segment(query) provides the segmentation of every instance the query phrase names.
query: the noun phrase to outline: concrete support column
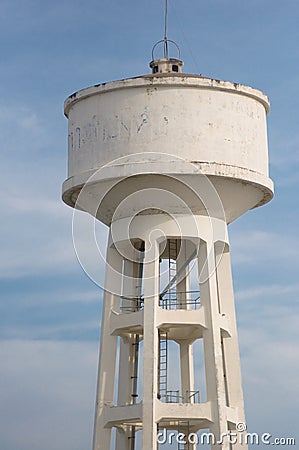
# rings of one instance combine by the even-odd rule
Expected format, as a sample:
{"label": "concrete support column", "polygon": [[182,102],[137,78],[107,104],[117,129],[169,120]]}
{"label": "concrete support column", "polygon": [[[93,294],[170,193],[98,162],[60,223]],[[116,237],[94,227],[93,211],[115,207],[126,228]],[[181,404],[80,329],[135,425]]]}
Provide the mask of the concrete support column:
{"label": "concrete support column", "polygon": [[118,392],[118,400],[117,402],[118,406],[128,405],[132,403],[132,380],[134,352],[133,340],[130,338],[124,338],[120,338],[119,361],[119,369]]}
{"label": "concrete support column", "polygon": [[142,450],[157,450],[157,434],[156,411],[156,407],[158,388],[158,345],[157,310],[159,303],[159,246],[157,241],[153,239],[145,242],[144,280],[144,316],[146,319],[144,322],[144,345],[143,349],[144,353],[143,382],[143,429]]}
{"label": "concrete support column", "polygon": [[[219,440],[222,433],[228,433],[228,427],[226,409],[226,399],[221,340],[221,335],[219,323],[218,289],[215,268],[214,248],[212,242],[209,246],[205,242],[201,242],[199,250],[199,273],[201,296],[201,303],[204,310],[207,328],[203,333],[207,396],[207,401],[211,402],[212,414],[213,422],[210,427],[210,432],[214,434],[216,440]],[[212,450],[230,450],[229,445],[226,439],[223,444],[216,444],[211,446]]]}
{"label": "concrete support column", "polygon": [[189,268],[188,264],[186,267],[186,262],[188,259],[188,249],[190,245],[184,238],[180,242],[180,247],[179,252],[176,263],[177,273],[177,297],[180,309],[189,309],[189,307],[186,303],[190,296],[190,285]]}
{"label": "concrete support column", "polygon": [[[132,382],[133,364],[132,366],[133,358],[133,347],[131,339],[120,338],[119,359],[119,367],[118,390],[118,399],[117,404],[120,406],[132,403],[131,402],[132,386]],[[128,433],[120,429],[117,429],[116,434],[116,441],[115,450],[130,450],[130,442],[128,438]]]}
{"label": "concrete support column", "polygon": [[[136,399],[132,397],[133,389],[133,371],[135,350],[134,345],[134,335],[126,339],[122,337],[120,340],[120,345],[118,391],[118,405],[126,405],[134,403]],[[138,275],[139,265],[132,261],[125,259],[123,265],[123,276],[122,297],[123,313],[130,312],[135,303],[135,300],[140,293]],[[131,445],[128,433],[120,429],[118,429],[116,433],[116,450],[130,450]]]}
{"label": "concrete support column", "polygon": [[[119,381],[118,384],[118,405],[132,404],[132,381],[134,357],[134,348],[133,344],[134,340],[134,335],[126,339],[121,338],[120,345]],[[136,275],[137,269],[137,265],[135,262],[128,260],[124,260],[123,267],[122,303],[123,309],[121,313],[123,314],[132,312],[136,303],[136,299],[138,295],[137,290],[137,285],[138,281]]]}
{"label": "concrete support column", "polygon": [[[236,409],[237,413],[237,422],[245,423],[244,403],[243,396],[241,374],[239,351],[234,299],[230,257],[228,244],[217,243],[215,247],[217,282],[218,286],[219,306],[221,315],[225,314],[229,322],[230,334],[222,332],[222,346],[224,370],[225,374],[226,392],[226,400],[228,406]],[[232,450],[244,450],[248,446],[237,443],[232,445]],[[229,426],[231,430],[235,430],[235,424],[231,423]]]}
{"label": "concrete support column", "polygon": [[[186,402],[194,403],[194,398],[188,399],[187,400],[186,396],[191,393],[189,392],[194,390],[194,359],[192,343],[186,340],[187,341],[180,341],[180,352],[181,374],[181,385],[182,393],[183,397]],[[185,450],[196,450],[196,444],[188,443],[188,434],[189,430],[187,428],[186,431],[183,431],[186,436],[187,443],[185,446]]]}
{"label": "concrete support column", "polygon": [[183,399],[187,402],[194,403],[194,400],[187,400],[186,396],[189,392],[194,390],[194,360],[192,344],[188,341],[179,341],[180,348],[180,352],[181,374],[181,386]]}
{"label": "concrete support column", "polygon": [[128,431],[126,430],[121,429],[117,429],[116,433],[116,440],[115,449],[118,450],[131,450],[130,445],[130,435]]}
{"label": "concrete support column", "polygon": [[105,428],[103,412],[105,404],[113,405],[115,375],[117,346],[117,336],[110,335],[110,324],[111,314],[113,310],[119,310],[120,299],[122,278],[122,258],[115,248],[111,247],[111,240],[109,240],[107,255],[106,273],[105,282],[105,289],[103,303],[102,322],[100,348],[100,356],[98,376],[96,404],[95,421],[93,441],[93,450],[105,450],[110,449],[111,437],[111,428]]}
{"label": "concrete support column", "polygon": [[[189,265],[185,265],[192,253],[190,242],[184,239],[182,239],[180,243],[180,248],[177,260],[177,295],[180,309],[190,309],[190,305],[188,305],[188,300],[190,300],[190,274]],[[187,401],[186,394],[194,389],[194,361],[192,344],[187,340],[179,341],[180,349],[181,379],[181,385],[182,395],[185,401]]]}

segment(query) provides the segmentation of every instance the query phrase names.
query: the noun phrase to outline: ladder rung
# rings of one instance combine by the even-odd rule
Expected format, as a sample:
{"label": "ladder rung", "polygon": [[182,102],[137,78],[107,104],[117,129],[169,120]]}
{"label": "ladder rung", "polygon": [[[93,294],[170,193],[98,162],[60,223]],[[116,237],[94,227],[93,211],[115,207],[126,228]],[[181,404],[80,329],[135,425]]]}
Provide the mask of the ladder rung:
{"label": "ladder rung", "polygon": [[[167,379],[168,359],[168,347],[167,332],[163,331],[159,331],[159,395],[165,397],[167,393]],[[165,305],[165,301],[164,298],[160,304]]]}

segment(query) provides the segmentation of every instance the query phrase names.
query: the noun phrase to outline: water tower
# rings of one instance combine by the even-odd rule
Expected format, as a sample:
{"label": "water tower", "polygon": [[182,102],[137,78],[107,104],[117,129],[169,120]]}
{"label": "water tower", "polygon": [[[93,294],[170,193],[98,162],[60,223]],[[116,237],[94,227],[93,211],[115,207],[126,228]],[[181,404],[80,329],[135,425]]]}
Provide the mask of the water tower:
{"label": "water tower", "polygon": [[[65,114],[69,123],[68,178],[63,185],[63,201],[72,207],[87,212],[110,228],[107,253],[93,450],[154,450],[158,449],[157,434],[164,429],[189,435],[207,428],[217,439],[211,444],[211,449],[247,449],[246,443],[217,442],[221,435],[239,429],[239,424],[245,423],[227,225],[249,210],[267,203],[273,197],[273,184],[268,175],[268,158],[266,116],[269,110],[268,98],[261,92],[248,86],[182,73],[183,63],[179,57],[169,58],[168,41],[165,34],[163,58],[151,60],[151,74],[93,86],[71,95],[65,102]],[[197,340],[203,343],[206,390],[204,399],[196,387],[198,374],[194,344]],[[196,449],[196,443],[177,439],[171,448]],[[170,360],[176,357],[178,372],[173,390],[173,375],[170,371]],[[170,348],[174,341],[179,350],[175,356]],[[137,434],[142,435],[142,447],[137,445]],[[116,437],[112,439],[112,429],[116,429]]]}

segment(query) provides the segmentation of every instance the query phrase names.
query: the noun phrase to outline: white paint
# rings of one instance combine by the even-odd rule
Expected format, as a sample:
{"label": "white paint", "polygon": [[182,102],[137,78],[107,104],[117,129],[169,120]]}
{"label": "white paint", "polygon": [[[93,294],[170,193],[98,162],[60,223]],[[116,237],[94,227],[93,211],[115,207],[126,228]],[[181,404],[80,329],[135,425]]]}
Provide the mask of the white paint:
{"label": "white paint", "polygon": [[[216,188],[227,211],[228,221],[233,220],[244,212],[244,201],[246,200],[245,208],[249,209],[269,201],[273,194],[273,185],[268,176],[268,160],[266,115],[269,109],[269,103],[267,97],[257,90],[244,86],[197,76],[180,74],[173,75],[161,74],[114,82],[82,90],[70,97],[65,104],[65,113],[69,120],[69,178],[65,183],[63,189],[63,199],[73,207],[77,194],[72,197],[96,170],[109,165],[101,174],[98,190],[108,189],[101,184],[106,180],[117,179],[143,173],[181,174],[182,170],[190,179],[197,174],[196,169],[210,177]],[[192,164],[187,172],[183,170],[177,158]],[[236,191],[247,191],[239,196]],[[111,218],[103,221],[110,222]]]}
{"label": "white paint", "polygon": [[[131,427],[143,430],[142,450],[157,450],[157,424],[185,433],[207,428],[218,438],[245,420],[236,324],[227,232],[227,224],[248,210],[266,203],[273,197],[273,184],[268,175],[268,158],[266,118],[270,103],[265,95],[249,87],[192,75],[163,73],[109,83],[82,90],[70,97],[65,104],[65,113],[69,121],[69,177],[63,185],[63,201],[89,213],[110,226],[100,358],[93,450],[110,450],[111,428],[117,427],[116,450],[129,450]],[[180,349],[181,392],[194,390],[194,358],[191,344],[197,339],[203,339],[207,392],[207,401],[199,403],[183,399],[178,403],[164,403],[159,395],[159,331],[168,332],[168,338],[177,341]],[[178,291],[188,291],[190,284],[186,263],[189,255],[197,248],[198,274],[201,296],[200,310],[191,310],[183,294],[178,295],[179,309],[172,311],[159,307],[160,283],[160,246],[166,237],[180,242],[181,252],[177,260]],[[143,342],[143,396],[135,403],[132,398],[134,354],[132,347],[136,333]],[[140,294],[139,261],[130,262],[139,252],[133,244],[142,240],[145,244],[143,268],[144,309],[126,313],[120,307]],[[117,400],[113,404],[118,335],[121,337]],[[230,450],[227,441],[212,446],[212,450]],[[233,450],[246,450],[246,444],[232,445]]]}

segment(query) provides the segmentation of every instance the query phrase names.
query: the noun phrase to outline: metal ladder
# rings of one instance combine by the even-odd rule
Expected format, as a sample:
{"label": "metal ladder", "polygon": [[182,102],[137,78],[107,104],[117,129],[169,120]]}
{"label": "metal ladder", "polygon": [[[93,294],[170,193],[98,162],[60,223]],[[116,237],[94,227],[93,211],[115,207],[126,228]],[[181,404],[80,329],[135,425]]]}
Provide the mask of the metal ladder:
{"label": "metal ladder", "polygon": [[[139,353],[140,335],[135,333],[134,337],[134,341],[131,345],[134,347],[133,366],[133,372],[131,377],[132,381],[132,390],[131,399],[132,397],[131,403],[135,405],[138,397],[138,367]],[[142,290],[143,263],[143,258],[139,261],[138,280],[137,278],[136,291],[137,294],[135,307],[137,311],[141,308]],[[135,450],[136,426],[132,424],[131,431],[129,439],[130,439],[130,450]],[[139,250],[144,253],[144,243],[143,241]]]}
{"label": "metal ladder", "polygon": [[177,271],[177,266],[176,261],[178,250],[178,243],[177,239],[168,239],[167,242],[168,264],[168,283],[165,289],[161,292],[160,297],[160,306],[164,309],[175,309],[177,301],[176,285]]}
{"label": "metal ladder", "polygon": [[[176,278],[177,274],[177,266],[176,261],[178,250],[178,244],[177,239],[169,239],[168,242],[168,255],[169,277],[169,284]],[[173,283],[170,287],[168,293],[168,302],[169,304],[168,309],[175,309],[176,307],[177,296],[176,291],[176,283]]]}
{"label": "metal ladder", "polygon": [[[189,426],[189,422],[187,421],[179,421],[178,424],[178,433],[181,433],[185,435],[184,439],[178,441],[178,445],[177,450],[188,450],[190,449],[190,445],[188,437],[190,433]],[[185,443],[181,442],[183,441],[187,442]]]}
{"label": "metal ladder", "polygon": [[136,281],[136,294],[137,294],[135,302],[135,310],[137,311],[143,308],[143,295],[142,291],[143,279],[143,265],[144,255],[145,245],[143,241],[142,241],[140,245],[139,250],[141,254],[139,259],[138,272],[138,277]]}
{"label": "metal ladder", "polygon": [[159,387],[158,398],[162,400],[163,399],[167,400],[167,373],[168,351],[168,345],[167,332],[163,331],[164,330],[159,330],[159,358],[158,371]]}
{"label": "metal ladder", "polygon": [[132,395],[131,393],[132,400],[132,404],[135,404],[138,396],[138,388],[137,384],[138,378],[138,368],[139,348],[139,341],[140,339],[139,334],[135,334],[135,338],[133,343],[131,344],[134,348],[133,372],[131,377],[132,381]]}
{"label": "metal ladder", "polygon": [[[139,346],[140,338],[139,334],[135,334],[134,339],[134,340],[131,345],[134,347],[133,366],[133,370],[131,378],[132,382],[131,404],[136,404],[136,403],[138,396],[138,368],[139,350]],[[135,425],[132,425],[131,427],[129,439],[130,443],[130,450],[135,450],[135,445],[136,429]]]}

